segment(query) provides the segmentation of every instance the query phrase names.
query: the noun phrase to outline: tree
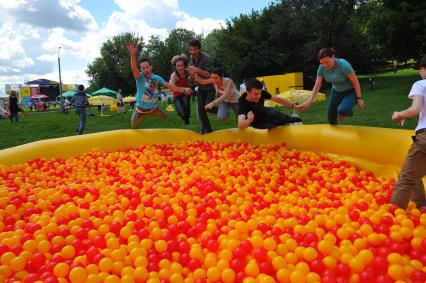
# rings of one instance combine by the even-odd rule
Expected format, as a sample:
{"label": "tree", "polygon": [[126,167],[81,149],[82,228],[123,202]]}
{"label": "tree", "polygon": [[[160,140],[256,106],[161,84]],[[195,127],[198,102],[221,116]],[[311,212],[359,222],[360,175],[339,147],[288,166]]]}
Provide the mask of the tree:
{"label": "tree", "polygon": [[157,36],[152,36],[145,47],[142,53],[144,57],[148,57],[153,67],[153,72],[158,75],[159,75],[167,80],[167,75],[170,69],[169,58],[165,56],[166,50],[165,43]]}
{"label": "tree", "polygon": [[168,37],[163,41],[159,37],[152,36],[142,53],[149,58],[150,58],[151,62],[154,67],[154,72],[159,75],[166,79],[169,78],[172,72],[171,60],[173,56],[184,53],[187,54],[188,48],[188,42],[193,39],[202,39],[201,35],[198,35],[191,31],[185,29],[179,28],[171,31]]}
{"label": "tree", "polygon": [[376,45],[380,46],[383,55],[387,58],[405,62],[409,59],[418,58],[426,52],[426,2],[422,0],[385,0],[381,1],[369,1],[370,6],[375,6],[376,11],[366,23],[366,28],[367,32],[370,36],[370,40]]}
{"label": "tree", "polygon": [[202,43],[202,50],[211,56],[212,59],[217,58],[216,53],[219,48],[220,48],[219,43],[218,37],[219,37],[221,32],[223,32],[222,29],[215,29],[204,37],[203,36]]}
{"label": "tree", "polygon": [[228,20],[225,27],[213,31],[205,37],[184,29],[174,29],[165,40],[153,35],[145,46],[142,38],[127,33],[110,39],[101,47],[101,56],[88,66],[88,73],[91,78],[91,86],[101,87],[105,85],[114,88],[120,88],[134,92],[135,87],[130,70],[128,55],[122,44],[127,40],[138,40],[140,55],[149,57],[156,73],[167,79],[172,71],[170,60],[175,55],[187,52],[187,42],[195,37],[202,41],[203,50],[211,56],[216,64],[224,67],[226,73],[238,82],[244,78],[280,74],[290,72],[303,72],[306,86],[313,82],[319,63],[316,55],[321,47],[336,47],[338,56],[347,59],[357,72],[371,70],[376,63],[391,59],[406,60],[419,57],[426,52],[426,2],[422,0],[284,0],[270,4],[262,10],[240,15]]}
{"label": "tree", "polygon": [[319,63],[316,57],[318,50],[323,47],[334,47],[338,49],[338,54],[347,59],[354,65],[355,69],[366,69],[369,63],[369,54],[366,48],[367,40],[363,38],[360,24],[356,18],[356,10],[365,1],[349,0],[323,0],[319,1],[295,0],[287,0],[280,3],[274,3],[260,11],[254,11],[250,14],[233,18],[227,22],[227,26],[214,35],[218,42],[215,46],[215,53],[234,79],[240,80],[245,77],[251,77],[278,74],[289,72],[304,72],[306,78],[313,77]]}
{"label": "tree", "polygon": [[202,35],[198,35],[191,31],[182,28],[173,29],[165,41],[166,49],[166,51],[168,55],[173,57],[175,55],[184,53],[185,54],[189,53],[188,52],[188,42],[193,39],[197,39],[201,41],[202,41],[203,36]]}
{"label": "tree", "polygon": [[91,78],[89,82],[90,85],[89,90],[96,90],[102,87],[107,87],[114,90],[122,89],[123,93],[128,94],[135,93],[136,88],[130,66],[130,57],[125,45],[128,42],[133,42],[137,45],[139,50],[142,50],[144,45],[142,37],[129,33],[125,33],[114,37],[113,37],[103,44],[100,51],[101,56],[95,59],[93,63],[89,64],[86,72],[89,76]]}
{"label": "tree", "polygon": [[101,56],[88,65],[86,72],[90,78],[89,85],[89,90],[94,91],[104,86],[116,90],[121,88],[125,94],[130,94],[135,93],[136,88],[130,66],[130,57],[124,43],[133,42],[137,44],[139,57],[148,57],[153,65],[155,73],[168,80],[172,71],[171,60],[174,55],[183,53],[187,53],[187,45],[190,40],[196,38],[202,40],[202,35],[198,35],[191,31],[183,29],[174,29],[165,40],[161,40],[158,36],[152,36],[145,45],[142,37],[129,33],[120,34],[111,38],[101,46]]}
{"label": "tree", "polygon": [[226,70],[234,80],[240,81],[244,78],[262,75],[268,75],[280,73],[282,69],[281,63],[282,59],[282,48],[269,40],[270,30],[273,23],[273,19],[279,9],[278,5],[272,5],[260,12],[253,11],[248,15],[241,15],[228,21],[227,22],[226,28],[216,31],[213,36],[218,42],[214,45],[212,44],[217,62],[224,66]]}

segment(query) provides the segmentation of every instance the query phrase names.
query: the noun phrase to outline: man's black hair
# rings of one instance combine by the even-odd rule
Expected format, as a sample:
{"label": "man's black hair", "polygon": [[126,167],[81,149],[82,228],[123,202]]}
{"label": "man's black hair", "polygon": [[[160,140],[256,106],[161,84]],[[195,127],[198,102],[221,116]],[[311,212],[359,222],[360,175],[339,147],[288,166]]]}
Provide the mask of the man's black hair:
{"label": "man's black hair", "polygon": [[224,72],[222,68],[217,66],[215,67],[213,67],[212,71],[211,69],[211,74],[216,74],[221,77],[222,77],[224,76]]}
{"label": "man's black hair", "polygon": [[84,91],[84,85],[79,85],[78,88],[79,91]]}
{"label": "man's black hair", "polygon": [[151,63],[149,59],[150,58],[144,57],[142,57],[139,61],[139,65],[144,62],[147,62],[150,66],[151,64]]}
{"label": "man's black hair", "polygon": [[246,87],[247,91],[249,91],[254,88],[254,89],[258,89],[262,90],[263,89],[263,85],[260,81],[255,78],[250,78],[252,79],[248,79],[246,83]]}
{"label": "man's black hair", "polygon": [[200,49],[201,49],[201,42],[199,40],[195,39],[191,40],[190,40],[188,44],[188,46],[192,47],[196,47]]}
{"label": "man's black hair", "polygon": [[420,61],[418,65],[419,69],[421,67],[426,68],[426,55],[424,55]]}

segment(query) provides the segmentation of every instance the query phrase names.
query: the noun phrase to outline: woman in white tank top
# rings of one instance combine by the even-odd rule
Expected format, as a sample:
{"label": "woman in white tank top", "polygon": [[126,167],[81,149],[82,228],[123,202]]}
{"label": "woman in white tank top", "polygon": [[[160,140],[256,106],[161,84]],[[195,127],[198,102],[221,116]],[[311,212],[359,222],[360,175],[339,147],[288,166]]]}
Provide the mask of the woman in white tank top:
{"label": "woman in white tank top", "polygon": [[223,71],[219,68],[213,68],[210,79],[204,80],[199,78],[195,78],[199,84],[208,84],[213,83],[216,91],[217,97],[216,99],[205,106],[206,111],[211,109],[216,106],[218,107],[218,111],[217,116],[220,121],[224,122],[229,119],[229,111],[231,108],[234,112],[236,119],[238,114],[238,105],[239,93],[235,85],[234,81],[230,78],[224,76]]}

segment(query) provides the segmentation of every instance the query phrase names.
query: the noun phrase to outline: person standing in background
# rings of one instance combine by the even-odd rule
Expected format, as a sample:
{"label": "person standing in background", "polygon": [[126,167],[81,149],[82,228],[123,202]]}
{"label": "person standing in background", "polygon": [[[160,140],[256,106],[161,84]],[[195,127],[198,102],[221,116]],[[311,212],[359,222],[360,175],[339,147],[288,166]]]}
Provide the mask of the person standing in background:
{"label": "person standing in background", "polygon": [[18,116],[20,109],[18,103],[18,98],[15,91],[12,90],[10,93],[9,100],[10,122],[11,121],[12,123],[14,118],[16,123],[17,121],[18,123]]}
{"label": "person standing in background", "polygon": [[124,107],[122,91],[121,89],[118,89],[117,96],[116,94],[117,99],[118,113],[123,113],[123,107]]}
{"label": "person standing in background", "polygon": [[76,113],[79,116],[80,120],[78,126],[77,124],[76,133],[79,135],[83,134],[86,124],[86,110],[88,103],[88,98],[85,92],[84,93],[84,88],[83,84],[78,86],[78,90],[79,91],[74,94],[74,102]]}
{"label": "person standing in background", "polygon": [[239,91],[241,94],[247,91],[246,85],[247,81],[247,79],[243,79],[243,81],[240,85]]}
{"label": "person standing in background", "polygon": [[424,186],[422,179],[426,174],[426,54],[421,60],[419,64],[419,74],[422,79],[414,83],[408,96],[412,101],[412,105],[408,108],[402,111],[393,113],[392,120],[402,120],[409,117],[419,117],[417,126],[415,130],[415,136],[413,136],[413,142],[406,157],[400,173],[398,182],[394,186],[394,190],[390,202],[398,206],[403,209],[406,209],[410,200],[413,200],[416,205],[417,209],[421,210],[426,213],[426,200]]}

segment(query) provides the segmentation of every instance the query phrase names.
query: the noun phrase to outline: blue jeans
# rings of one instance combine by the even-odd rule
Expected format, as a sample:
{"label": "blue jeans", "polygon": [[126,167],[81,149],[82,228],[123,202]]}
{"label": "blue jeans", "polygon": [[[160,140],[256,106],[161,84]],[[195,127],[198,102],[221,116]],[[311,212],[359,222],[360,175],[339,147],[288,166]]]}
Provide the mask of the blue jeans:
{"label": "blue jeans", "polygon": [[356,97],[356,93],[354,89],[350,89],[345,91],[339,92],[332,88],[330,94],[328,109],[328,118],[329,124],[333,124],[333,125],[337,124],[337,115],[348,116],[353,116],[353,107],[357,104]]}
{"label": "blue jeans", "polygon": [[185,123],[185,124],[189,124],[190,112],[190,96],[185,94],[184,94],[173,98],[173,102],[175,106],[177,114],[180,116]]}
{"label": "blue jeans", "polygon": [[84,107],[76,107],[76,113],[80,118],[79,124],[77,126],[76,131],[80,136],[83,132],[85,127],[86,121],[86,108]]}
{"label": "blue jeans", "polygon": [[222,122],[226,122],[229,118],[229,110],[232,109],[237,119],[238,113],[238,103],[221,102],[218,107],[218,111],[217,116],[218,120]]}

